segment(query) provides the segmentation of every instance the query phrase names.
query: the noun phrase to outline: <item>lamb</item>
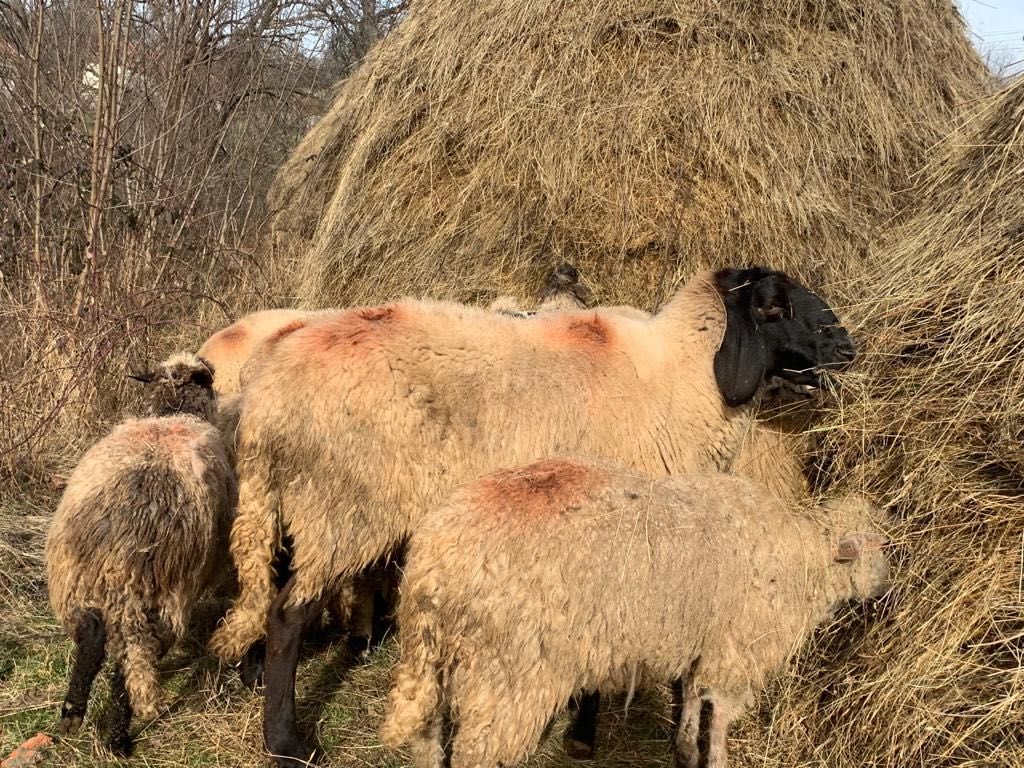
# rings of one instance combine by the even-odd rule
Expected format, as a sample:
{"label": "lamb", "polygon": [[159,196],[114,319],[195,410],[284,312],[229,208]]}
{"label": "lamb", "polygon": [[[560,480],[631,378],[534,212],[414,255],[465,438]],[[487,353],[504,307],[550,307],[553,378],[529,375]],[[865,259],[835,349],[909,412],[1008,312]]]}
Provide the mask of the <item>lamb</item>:
{"label": "lamb", "polygon": [[577,689],[627,690],[641,680],[681,682],[682,703],[675,743],[676,765],[695,768],[699,763],[698,730],[702,700],[713,704],[706,766],[727,768],[726,730],[813,629],[843,601],[879,597],[888,589],[888,569],[877,511],[858,497],[843,498],[824,514],[781,504],[770,492],[748,479],[720,474],[686,475],[653,480],[615,464],[556,457],[518,468],[499,471],[458,488],[447,501],[424,516],[410,540],[399,608],[401,655],[381,736],[390,748],[412,743],[417,768],[439,768],[444,758],[443,721],[449,712],[453,729],[451,768],[513,766],[534,751],[548,722]]}
{"label": "lamb", "polygon": [[[821,368],[845,365],[854,357],[851,339],[823,300],[784,274],[753,267],[698,274],[657,314],[642,320],[602,310],[541,315],[524,321],[460,305],[433,301],[408,301],[335,313],[267,342],[243,392],[238,436],[240,504],[230,543],[242,591],[210,645],[222,659],[237,659],[266,632],[267,654],[264,731],[267,746],[283,765],[302,765],[310,753],[295,731],[294,677],[303,630],[344,580],[393,549],[415,529],[420,516],[452,486],[496,469],[564,453],[615,459],[651,476],[728,468],[751,414],[749,405],[768,376],[780,376],[802,384],[817,384]],[[293,574],[276,595],[272,567],[282,530],[292,538]]]}
{"label": "lamb", "polygon": [[236,483],[218,431],[210,423],[215,411],[212,367],[199,357],[181,353],[160,364],[154,372],[136,378],[144,381],[147,418],[126,420],[88,451],[73,471],[55,514],[46,542],[46,565],[51,606],[76,646],[68,691],[61,710],[60,731],[73,731],[82,723],[91,688],[106,655],[113,661],[112,692],[115,712],[108,743],[117,754],[131,751],[129,728],[132,712],[148,720],[157,716],[162,696],[154,665],[173,642],[183,636],[192,607],[205,589],[226,571],[228,533],[237,496]]}

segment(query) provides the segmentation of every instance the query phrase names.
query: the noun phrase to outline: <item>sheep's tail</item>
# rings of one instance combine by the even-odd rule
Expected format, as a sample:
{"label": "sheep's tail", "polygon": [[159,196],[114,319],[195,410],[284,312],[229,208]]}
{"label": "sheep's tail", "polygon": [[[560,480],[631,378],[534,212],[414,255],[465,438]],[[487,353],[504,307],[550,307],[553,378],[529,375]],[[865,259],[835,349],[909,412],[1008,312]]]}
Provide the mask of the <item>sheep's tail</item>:
{"label": "sheep's tail", "polygon": [[[440,765],[443,758],[441,728],[444,712],[444,688],[448,673],[444,660],[441,626],[432,611],[418,607],[409,609],[409,604],[416,601],[412,594],[402,595],[401,626],[401,660],[395,674],[393,687],[389,695],[389,710],[380,730],[380,736],[383,744],[395,750],[405,744],[412,744],[417,768]],[[422,606],[426,607],[430,603],[423,601]]]}
{"label": "sheep's tail", "polygon": [[278,517],[279,498],[273,482],[271,461],[263,451],[247,451],[247,455],[239,462],[239,504],[230,535],[230,550],[237,574],[239,593],[223,622],[211,637],[209,645],[214,654],[226,662],[234,662],[240,659],[250,647],[265,635],[266,616],[277,591],[274,579],[273,561],[280,544],[280,529]]}
{"label": "sheep's tail", "polygon": [[127,594],[116,612],[107,611],[106,620],[107,645],[110,657],[117,663],[121,665],[133,713],[145,719],[153,719],[157,717],[163,701],[163,691],[159,684],[156,666],[163,649],[148,615],[145,601],[137,595]]}

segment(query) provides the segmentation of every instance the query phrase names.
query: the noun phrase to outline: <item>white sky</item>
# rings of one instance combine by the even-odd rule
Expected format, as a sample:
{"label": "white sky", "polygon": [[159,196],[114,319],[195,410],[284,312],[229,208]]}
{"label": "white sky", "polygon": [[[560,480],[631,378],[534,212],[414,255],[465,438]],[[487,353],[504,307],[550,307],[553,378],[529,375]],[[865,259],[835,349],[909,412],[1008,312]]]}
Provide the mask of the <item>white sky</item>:
{"label": "white sky", "polygon": [[1011,72],[1018,73],[1024,72],[1024,0],[957,0],[965,18],[972,32],[972,39],[979,51],[997,68],[1008,65]]}

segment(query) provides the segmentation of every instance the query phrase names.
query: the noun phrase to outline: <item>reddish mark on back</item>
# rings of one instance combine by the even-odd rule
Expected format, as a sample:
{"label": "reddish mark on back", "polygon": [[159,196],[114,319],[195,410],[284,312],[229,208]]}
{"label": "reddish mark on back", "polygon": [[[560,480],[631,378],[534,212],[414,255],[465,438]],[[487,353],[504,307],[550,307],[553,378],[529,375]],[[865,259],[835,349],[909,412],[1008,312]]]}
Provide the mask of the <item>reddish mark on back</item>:
{"label": "reddish mark on back", "polygon": [[558,346],[571,348],[593,354],[607,350],[612,343],[613,333],[606,319],[593,314],[576,314],[553,318],[546,326],[548,337]]}
{"label": "reddish mark on back", "polygon": [[214,338],[220,343],[229,346],[239,344],[247,340],[250,332],[244,327],[238,324],[235,324],[215,334]]}
{"label": "reddish mark on back", "polygon": [[582,501],[594,479],[594,473],[588,468],[572,460],[557,458],[543,460],[527,466],[496,472],[479,480],[474,487],[474,502],[482,508],[495,514],[522,517],[554,516],[565,512]]}
{"label": "reddish mark on back", "polygon": [[595,316],[588,318],[571,320],[568,325],[568,331],[572,337],[581,341],[601,345],[606,344],[609,340],[609,330],[605,322]]}
{"label": "reddish mark on back", "polygon": [[129,440],[169,451],[175,451],[181,448],[189,446],[202,434],[202,430],[195,425],[176,420],[162,419],[158,420],[138,422],[125,427],[125,435]]}
{"label": "reddish mark on back", "polygon": [[401,316],[401,312],[397,307],[390,305],[382,307],[369,307],[350,310],[328,321],[322,322],[310,328],[304,339],[311,352],[328,352],[337,348],[356,347],[374,338],[379,338],[390,331]]}

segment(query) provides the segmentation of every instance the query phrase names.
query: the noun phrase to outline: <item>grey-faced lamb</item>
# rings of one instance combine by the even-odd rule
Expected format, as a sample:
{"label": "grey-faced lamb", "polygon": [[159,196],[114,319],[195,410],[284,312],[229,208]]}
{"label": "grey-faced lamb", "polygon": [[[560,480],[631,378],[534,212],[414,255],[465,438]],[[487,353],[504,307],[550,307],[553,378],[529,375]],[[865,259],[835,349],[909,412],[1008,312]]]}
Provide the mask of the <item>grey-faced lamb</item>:
{"label": "grey-faced lamb", "polygon": [[[692,278],[659,313],[643,320],[600,310],[540,315],[525,321],[447,302],[406,301],[325,315],[299,329],[263,343],[260,361],[244,386],[238,434],[240,502],[230,544],[242,591],[210,645],[223,659],[237,658],[266,632],[267,648],[264,730],[266,744],[282,765],[302,765],[311,754],[295,730],[294,677],[303,630],[344,580],[393,549],[414,530],[421,515],[452,486],[497,469],[564,453],[615,459],[651,476],[728,468],[751,414],[748,406],[769,375],[814,384],[822,367],[846,365],[853,355],[852,341],[824,301],[783,273],[753,268],[702,273]],[[283,531],[292,539],[292,576],[278,593],[272,566]]]}
{"label": "grey-faced lamb", "polygon": [[131,751],[129,728],[132,712],[146,719],[157,717],[161,699],[155,664],[170,645],[184,633],[192,607],[214,578],[226,572],[228,532],[237,496],[236,483],[217,429],[210,422],[215,410],[211,367],[199,357],[183,354],[171,358],[143,377],[148,418],[126,420],[87,452],[72,473],[54,517],[46,544],[46,565],[51,606],[76,645],[68,692],[61,709],[60,731],[77,729],[85,714],[92,683],[107,656],[113,661],[112,694],[115,708],[108,744],[119,753]]}
{"label": "grey-faced lamb", "polygon": [[579,688],[613,691],[631,690],[637,681],[681,682],[681,714],[675,739],[676,765],[697,768],[701,700],[712,703],[707,767],[727,768],[727,729],[816,626],[844,601],[881,596],[889,584],[878,511],[858,497],[848,497],[828,510],[807,511],[783,504],[756,482],[724,474],[678,476],[655,480],[614,464],[555,457],[491,474],[461,487],[422,519],[410,539],[399,609],[401,657],[381,734],[386,745],[412,744],[417,768],[440,768],[444,759],[443,720],[451,716],[451,768],[492,768],[515,765],[534,750],[549,720]]}

